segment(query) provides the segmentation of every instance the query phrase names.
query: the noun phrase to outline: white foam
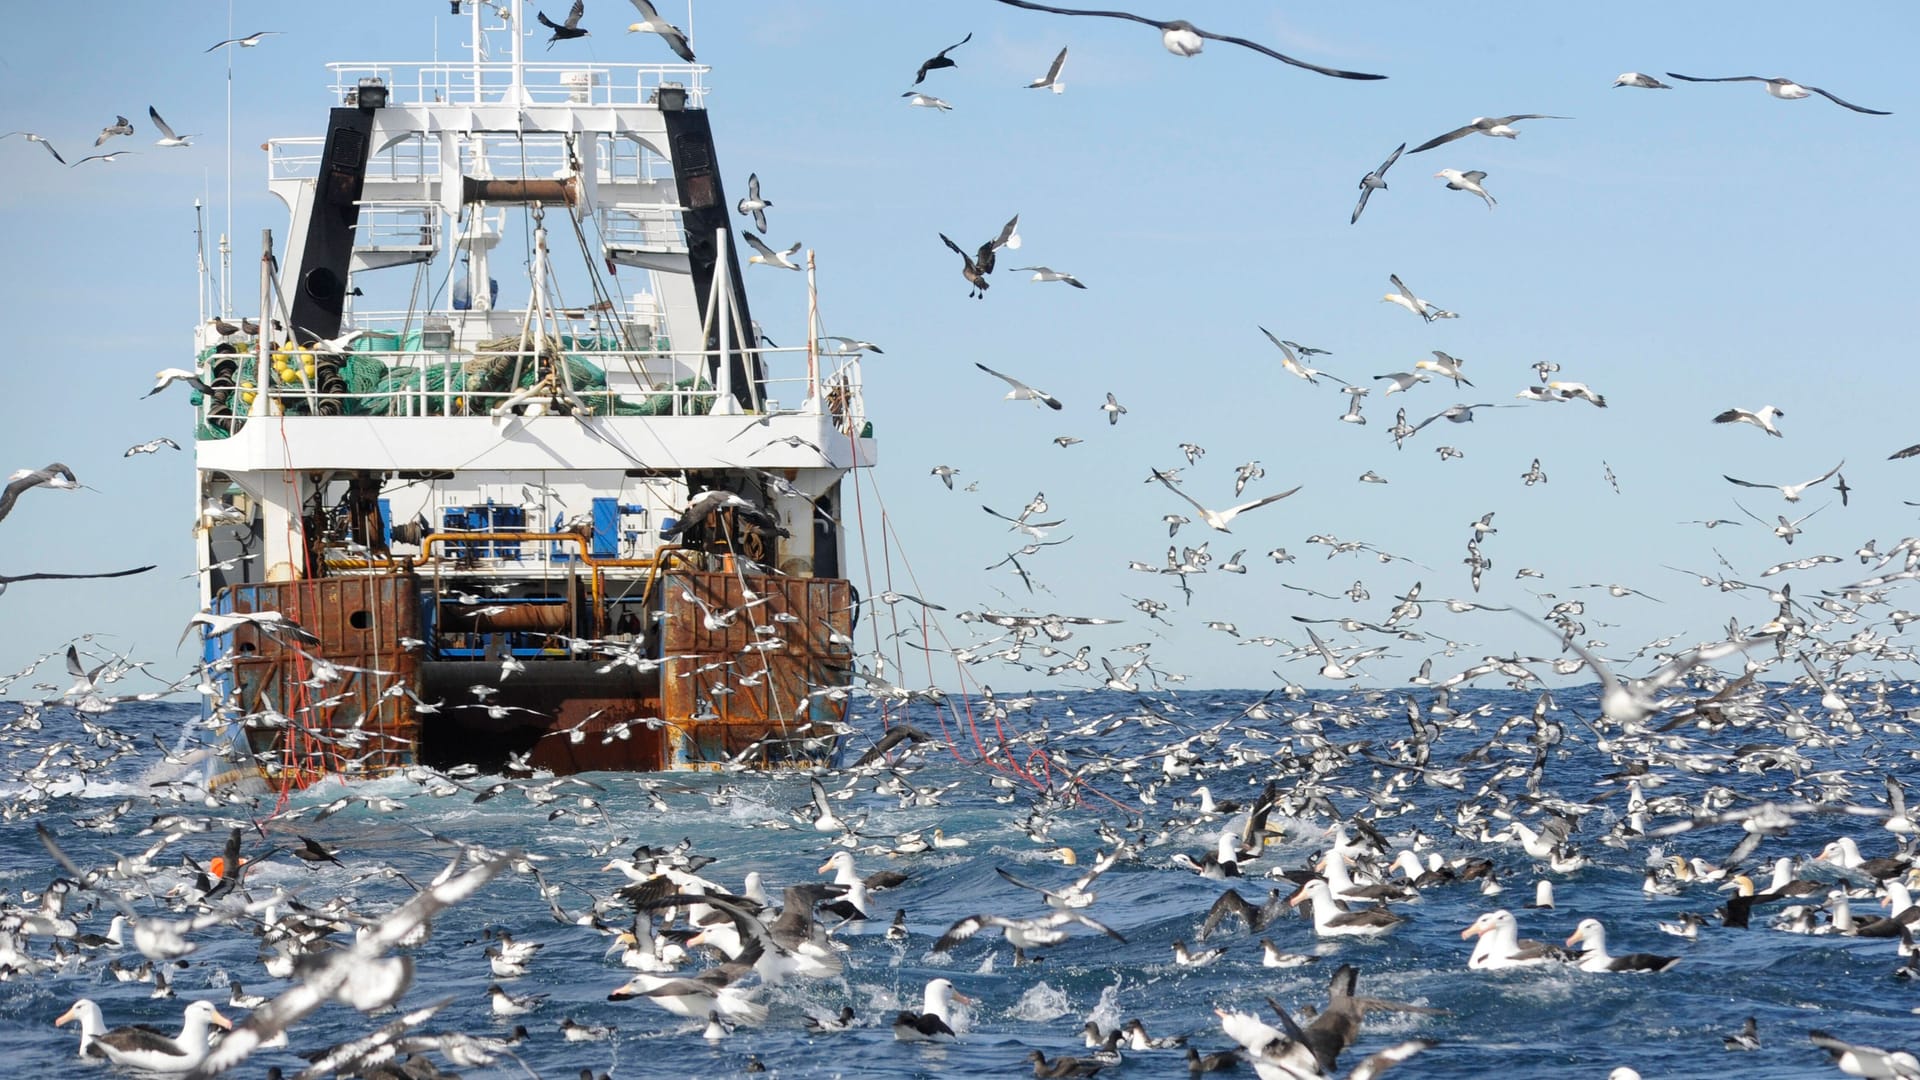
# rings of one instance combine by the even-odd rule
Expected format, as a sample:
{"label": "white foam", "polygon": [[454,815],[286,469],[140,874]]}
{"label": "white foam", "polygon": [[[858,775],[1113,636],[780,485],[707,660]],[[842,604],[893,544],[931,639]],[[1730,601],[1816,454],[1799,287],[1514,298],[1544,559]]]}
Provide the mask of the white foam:
{"label": "white foam", "polygon": [[1009,1016],[1014,1019],[1031,1022],[1048,1022],[1070,1013],[1072,1006],[1067,994],[1042,981],[1027,990],[1009,1011]]}

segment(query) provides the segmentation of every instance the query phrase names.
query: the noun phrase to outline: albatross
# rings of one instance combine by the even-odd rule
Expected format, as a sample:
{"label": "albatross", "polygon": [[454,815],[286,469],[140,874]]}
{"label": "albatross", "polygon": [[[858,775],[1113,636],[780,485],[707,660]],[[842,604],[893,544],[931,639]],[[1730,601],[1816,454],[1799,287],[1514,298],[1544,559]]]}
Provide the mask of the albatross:
{"label": "albatross", "polygon": [[1063,406],[1060,401],[1049,394],[1028,385],[1021,381],[976,362],[979,369],[1008,383],[1012,388],[1004,397],[1008,400],[1031,400],[1057,411],[1061,410]]}
{"label": "albatross", "polygon": [[1420,153],[1474,133],[1495,137],[1516,138],[1519,132],[1512,125],[1522,120],[1547,118],[1552,119],[1572,119],[1568,117],[1546,114],[1514,114],[1501,117],[1476,117],[1467,124],[1435,137],[1415,147],[1410,153]]}
{"label": "albatross", "polygon": [[1468,191],[1482,197],[1490,211],[1497,205],[1497,201],[1481,184],[1488,174],[1481,170],[1462,171],[1449,168],[1435,172],[1434,177],[1444,179],[1448,189]]}
{"label": "albatross", "polygon": [[1887,111],[1866,108],[1846,101],[1821,88],[1799,83],[1783,77],[1738,76],[1734,77],[1695,77],[1667,71],[1669,77],[1691,82],[1760,82],[1768,94],[1781,100],[1798,100],[1817,94],[1840,106],[1856,112],[1873,115],[1892,115]]}
{"label": "albatross", "polygon": [[969,998],[955,991],[950,981],[944,978],[937,978],[928,982],[923,992],[922,1010],[918,1012],[904,1010],[898,1013],[892,1025],[896,1040],[908,1042],[951,1042],[958,1038],[951,1009],[952,1001],[970,1002]]}
{"label": "albatross", "polygon": [[201,1065],[208,1053],[208,1028],[212,1023],[231,1030],[232,1023],[210,1002],[196,1001],[187,1006],[180,1035],[169,1037],[150,1028],[134,1026],[105,1030],[98,1006],[89,999],[81,999],[55,1022],[57,1027],[75,1019],[82,1024],[82,1052],[105,1058],[112,1063],[154,1073],[178,1073],[193,1070]]}
{"label": "albatross", "polygon": [[1223,41],[1251,49],[1291,65],[1332,77],[1354,80],[1381,80],[1387,76],[1347,71],[1325,67],[1291,57],[1248,39],[1206,31],[1185,20],[1162,20],[1120,11],[1061,8],[1024,0],[998,0],[1002,3],[1019,8],[1073,16],[1094,16],[1124,19],[1152,26],[1161,31],[1163,43],[1168,51],[1178,56],[1189,57],[1199,54],[1203,49],[1205,40]]}
{"label": "albatross", "polygon": [[55,462],[36,470],[21,469],[10,475],[4,489],[0,489],[0,520],[4,520],[10,512],[20,495],[31,488],[42,486],[59,489],[73,489],[80,486],[74,474],[68,466]]}
{"label": "albatross", "polygon": [[1611,956],[1606,950],[1606,931],[1597,919],[1588,918],[1581,921],[1565,943],[1570,946],[1577,943],[1584,943],[1589,947],[1580,954],[1577,965],[1581,970],[1591,972],[1614,973],[1639,972],[1664,972],[1680,961],[1681,957],[1639,953]]}

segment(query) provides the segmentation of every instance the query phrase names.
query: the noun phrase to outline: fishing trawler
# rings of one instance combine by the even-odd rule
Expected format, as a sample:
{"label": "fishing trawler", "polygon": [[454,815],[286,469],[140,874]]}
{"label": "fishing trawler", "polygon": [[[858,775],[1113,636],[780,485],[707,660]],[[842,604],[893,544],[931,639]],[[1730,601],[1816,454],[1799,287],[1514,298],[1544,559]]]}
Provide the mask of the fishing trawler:
{"label": "fishing trawler", "polygon": [[290,213],[282,245],[263,235],[258,316],[205,319],[195,341],[197,522],[208,726],[228,729],[235,749],[209,764],[209,784],[298,789],[326,775],[373,776],[412,765],[541,768],[561,772],[769,765],[830,757],[845,713],[858,597],[843,575],[842,479],[877,459],[856,347],[823,350],[809,261],[803,348],[765,346],[749,304],[707,109],[707,68],[691,64],[531,62],[521,1],[466,4],[471,55],[456,62],[333,65],[326,135],[269,142],[267,185]]}

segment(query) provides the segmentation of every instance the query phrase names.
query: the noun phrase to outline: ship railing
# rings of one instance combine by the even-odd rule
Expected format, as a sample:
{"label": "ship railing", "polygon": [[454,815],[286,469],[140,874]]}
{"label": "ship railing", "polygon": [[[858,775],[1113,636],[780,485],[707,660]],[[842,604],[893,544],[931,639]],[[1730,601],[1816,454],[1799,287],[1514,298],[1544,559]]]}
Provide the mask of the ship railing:
{"label": "ship railing", "polygon": [[[516,176],[550,178],[571,169],[577,160],[567,144],[578,134],[483,132],[466,137],[488,160],[489,174],[505,180]],[[673,181],[672,162],[633,140],[603,132],[597,155],[597,182],[604,185],[632,185]],[[428,136],[402,140],[369,156],[366,178],[371,183],[423,184],[438,181],[442,172],[437,142]],[[319,175],[325,138],[300,136],[271,139],[268,143],[268,181],[311,179]],[[469,147],[468,159],[476,153]]]}
{"label": "ship railing", "polygon": [[[565,372],[563,395],[579,400],[594,416],[706,416],[717,399],[718,350],[676,349],[664,338],[652,339],[653,349],[600,348],[620,336],[596,334],[564,352],[565,365],[553,365],[553,352],[452,350],[449,326],[399,316],[356,316],[364,335],[338,358],[285,347],[272,350],[265,372],[256,372],[249,353],[203,356],[206,374],[217,381],[216,361],[233,362],[232,391],[202,402],[202,438],[222,438],[239,426],[235,419],[261,411],[278,415],[419,417],[487,415],[552,399],[552,393],[532,390],[535,371]],[[760,375],[739,391],[746,413],[769,415],[832,415],[840,429],[856,433],[866,420],[857,354],[823,353],[810,365],[805,347],[736,349]],[[436,349],[436,334],[450,346]]]}
{"label": "ship railing", "polygon": [[440,237],[440,216],[437,203],[430,200],[382,200],[362,202],[354,235],[356,249],[384,252],[432,252],[438,250]]}
{"label": "ship railing", "polygon": [[355,100],[363,79],[381,79],[387,89],[390,105],[461,105],[516,104],[594,106],[648,105],[663,83],[684,87],[690,107],[703,107],[709,66],[693,64],[653,64],[540,61],[520,63],[517,82],[514,63],[501,61],[446,61],[389,63],[349,61],[328,64],[331,78],[329,89],[337,103]]}

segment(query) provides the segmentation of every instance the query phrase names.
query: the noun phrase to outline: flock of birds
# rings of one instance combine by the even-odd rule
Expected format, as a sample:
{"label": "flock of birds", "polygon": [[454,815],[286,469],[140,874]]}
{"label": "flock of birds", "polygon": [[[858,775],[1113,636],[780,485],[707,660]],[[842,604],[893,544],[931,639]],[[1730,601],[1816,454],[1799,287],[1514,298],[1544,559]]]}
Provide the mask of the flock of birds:
{"label": "flock of birds", "polygon": [[[1089,1018],[1082,1048],[1031,1047],[1022,1059],[1037,1077],[1088,1076],[1161,1054],[1196,1074],[1244,1066],[1265,1080],[1331,1076],[1372,1077],[1445,1044],[1460,1022],[1444,1004],[1361,994],[1364,941],[1401,934],[1436,908],[1462,912],[1460,969],[1662,979],[1704,941],[1754,930],[1860,942],[1891,979],[1919,980],[1916,829],[1899,777],[1912,771],[1912,690],[1880,672],[1915,659],[1896,634],[1920,615],[1893,606],[1892,591],[1920,576],[1920,537],[1859,548],[1860,580],[1813,596],[1720,573],[1698,575],[1703,587],[1765,595],[1770,617],[1691,648],[1665,639],[1613,660],[1587,639],[1585,599],[1556,602],[1539,624],[1555,656],[1491,656],[1439,673],[1430,657],[1402,690],[1312,695],[1289,681],[1215,721],[1193,715],[1141,642],[1104,656],[1066,643],[1104,618],[960,611],[992,635],[948,650],[963,665],[996,659],[1119,704],[1081,716],[1071,698],[982,694],[966,705],[1002,733],[956,775],[938,759],[965,747],[898,720],[850,766],[808,777],[805,805],[751,823],[811,838],[820,876],[772,886],[748,855],[639,843],[606,812],[605,780],[406,770],[407,800],[521,798],[582,829],[578,853],[622,880],[608,889],[559,878],[547,857],[433,833],[445,868],[423,883],[374,852],[335,849],[295,832],[352,808],[404,817],[406,801],[359,791],[278,813],[237,793],[208,795],[184,781],[160,784],[154,797],[179,801],[133,832],[135,799],[71,822],[78,830],[146,845],[108,858],[77,858],[68,837],[39,829],[55,878],[0,907],[0,975],[17,982],[109,978],[162,991],[216,934],[254,940],[273,994],[187,1004],[177,1034],[112,1024],[91,995],[48,1021],[78,1026],[78,1054],[146,1073],[217,1076],[282,1043],[329,1002],[378,1016],[366,1033],[310,1054],[305,1076],[425,1077],[498,1063],[542,1035],[425,1030],[448,1002],[404,1003],[437,919],[501,878],[523,882],[552,912],[549,934],[490,933],[488,1011],[508,1023],[540,1014],[541,1000],[509,989],[552,943],[590,936],[607,944],[609,999],[654,1007],[717,1042],[757,1025],[796,1024],[822,1042],[870,1026],[913,1044],[967,1041],[977,1029],[950,958],[997,933],[1020,968],[1046,954],[1141,943],[1130,913],[1098,895],[1131,876],[1212,893],[1165,948],[1170,971],[1232,965],[1281,973],[1339,959],[1312,1008],[1195,1007],[1178,1036]],[[75,684],[8,708],[18,790],[2,810],[10,822],[44,811],[63,781],[149,752],[103,716],[153,696],[105,691],[149,665],[77,642],[57,651]],[[1071,881],[997,868],[1006,906],[928,925],[892,897],[938,911],[939,896],[914,891],[943,855],[985,839],[870,827],[889,808],[932,808],[970,797],[1023,806],[1027,848],[1073,866]],[[1417,581],[1378,616],[1298,621],[1305,645],[1215,622],[1209,628],[1356,686],[1391,641],[1454,643],[1420,625],[1428,609],[1504,611],[1472,600],[1424,598]],[[1845,1075],[1920,1080],[1920,1060],[1875,1035],[1808,1028],[1780,1038],[1735,1014],[1715,1051],[1823,1058]],[[917,1005],[876,1014],[794,1003],[776,988],[840,984],[855,963],[896,964],[910,951],[950,970],[924,981]],[[1641,877],[1644,895],[1691,908],[1656,926],[1623,914],[1585,915],[1549,942],[1527,940],[1503,889],[1530,880],[1526,919],[1542,923],[1600,873]],[[1387,433],[1398,448],[1436,423],[1469,424],[1483,408],[1609,406],[1604,395],[1543,361],[1513,402],[1459,402],[1414,422],[1402,407]],[[1214,509],[1182,487],[1206,449],[1183,442],[1184,465],[1150,468],[1144,482],[1167,490],[1169,541],[1192,523],[1229,536],[1238,518],[1294,495],[1298,487]],[[1148,23],[1180,57],[1224,41],[1330,78],[1383,77],[1324,67],[1182,21],[1001,0],[1020,9]],[[1478,135],[1515,139],[1517,123],[1563,116],[1486,116],[1392,154],[1360,180],[1354,224],[1401,157]],[[1197,575],[1246,572],[1243,549],[1218,563],[1205,541],[1132,566],[1190,596]],[[308,898],[284,870],[343,875],[355,864],[354,883],[401,882],[407,899],[390,905]],[[872,701],[961,723],[961,707],[937,690],[904,687],[879,659],[860,684]],[[1352,425],[1373,388],[1312,366],[1328,353],[1263,331],[1291,377],[1339,385]],[[1029,541],[1004,559],[1033,593],[1025,565],[1063,524],[1039,493],[1015,516],[982,508]],[[1372,375],[1383,398],[1428,384],[1474,387],[1461,359],[1439,351],[1407,370]],[[943,233],[973,297],[984,297],[1000,251],[1019,249],[1018,215],[972,252]],[[0,494],[0,522],[28,490],[79,487],[68,467],[17,471]],[[1467,581],[1478,594],[1497,530],[1491,511],[1465,524]],[[1855,112],[1886,115],[1789,79],[1668,75],[1685,82],[1753,81],[1781,100],[1820,96]],[[1797,502],[1832,481],[1845,500],[1844,462],[1803,483],[1727,482]],[[1389,275],[1388,302],[1428,322],[1458,317]],[[1594,705],[1561,702],[1544,680],[1590,670],[1601,685]],[[692,62],[688,39],[643,0],[632,0],[647,31]],[[1424,1033],[1351,1054],[1380,1013]],[[1712,416],[1781,438],[1781,409],[1767,405]],[[1534,699],[1525,710],[1456,701],[1495,681]],[[608,1041],[616,1031],[564,1017],[544,1034],[573,1044]],[[1056,396],[982,364],[1014,400],[1062,411]],[[637,789],[656,813],[702,794],[644,778]],[[581,0],[558,23],[539,13],[553,45],[588,35]],[[1496,207],[1481,170],[1442,169],[1435,177]],[[1092,819],[1100,850],[1086,862],[1053,834]],[[755,175],[736,208],[764,235],[770,206]],[[1670,933],[1679,952],[1611,952],[1612,933],[1637,942]],[[1363,541],[1313,536],[1329,552],[1404,561]],[[756,264],[799,270],[792,256],[745,231]],[[921,63],[913,85],[948,67],[971,34]],[[1062,93],[1066,48],[1030,87]],[[1818,555],[1766,568],[1761,579],[1842,560]],[[720,807],[745,796],[732,776],[706,796]],[[1251,461],[1236,469],[1235,500],[1266,471]],[[1313,624],[1372,638],[1366,645],[1330,644]],[[1030,265],[1034,280],[1087,288],[1071,274]],[[1615,86],[1672,90],[1656,77],[1627,72]],[[1589,583],[1616,601],[1647,594],[1623,584]],[[1563,780],[1573,761],[1596,763],[1594,782]],[[36,736],[48,722],[78,726],[51,745]],[[1231,784],[1259,792],[1243,805],[1214,795]],[[1134,607],[1163,624],[1168,604],[1146,597]],[[162,146],[188,146],[150,109]],[[1813,755],[1847,755],[1852,769],[1812,767]],[[1789,545],[1806,517],[1768,524]],[[1100,409],[1116,425],[1129,410],[1110,393]],[[128,449],[128,457],[179,446],[160,438]],[[1638,679],[1615,673],[1650,656],[1655,669]],[[1371,602],[1359,579],[1333,600]],[[216,692],[200,673],[169,689]],[[134,131],[120,116],[95,145]],[[271,30],[213,45],[252,48]],[[911,105],[952,107],[916,88]],[[67,163],[44,135],[19,133]],[[162,372],[154,391],[193,375]],[[960,469],[931,470],[950,489]],[[1522,480],[1547,482],[1538,459]]]}

